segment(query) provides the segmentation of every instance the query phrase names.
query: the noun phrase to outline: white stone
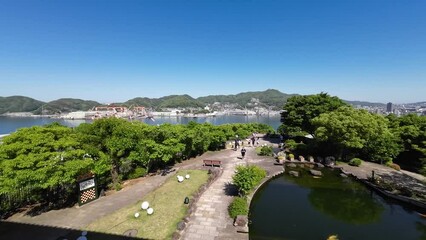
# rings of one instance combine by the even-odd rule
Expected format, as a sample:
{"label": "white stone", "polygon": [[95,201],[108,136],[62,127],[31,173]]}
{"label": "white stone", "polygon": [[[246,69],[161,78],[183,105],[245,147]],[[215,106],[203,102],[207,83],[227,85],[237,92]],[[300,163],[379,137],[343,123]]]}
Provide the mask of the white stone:
{"label": "white stone", "polygon": [[191,178],[190,177],[190,175],[188,174],[184,177],[187,179]]}
{"label": "white stone", "polygon": [[140,215],[137,211],[134,215],[135,218],[138,218]]}
{"label": "white stone", "polygon": [[149,202],[145,201],[141,204],[141,208],[144,210],[148,209],[149,205]]}
{"label": "white stone", "polygon": [[147,211],[148,216],[149,215],[153,214],[154,211],[153,208],[148,208]]}

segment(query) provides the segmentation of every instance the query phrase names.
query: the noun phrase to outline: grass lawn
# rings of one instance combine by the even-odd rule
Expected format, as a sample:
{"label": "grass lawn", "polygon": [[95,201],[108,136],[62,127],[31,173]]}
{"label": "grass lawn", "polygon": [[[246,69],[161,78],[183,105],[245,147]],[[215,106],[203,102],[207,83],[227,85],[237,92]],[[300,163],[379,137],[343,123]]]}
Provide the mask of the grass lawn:
{"label": "grass lawn", "polygon": [[[130,229],[138,229],[138,237],[152,239],[170,239],[177,226],[177,223],[182,220],[186,213],[188,207],[183,203],[186,196],[190,197],[202,184],[206,183],[208,179],[208,175],[207,171],[199,170],[182,170],[173,175],[161,186],[136,203],[120,209],[113,213],[97,220],[86,227],[86,230],[91,231],[117,234],[121,234]],[[151,215],[147,215],[146,211],[141,209],[141,203],[147,200],[155,212]],[[191,179],[186,179],[180,183],[177,180],[177,174],[184,176],[189,173]],[[134,215],[138,211],[140,215],[139,218],[135,218]]]}

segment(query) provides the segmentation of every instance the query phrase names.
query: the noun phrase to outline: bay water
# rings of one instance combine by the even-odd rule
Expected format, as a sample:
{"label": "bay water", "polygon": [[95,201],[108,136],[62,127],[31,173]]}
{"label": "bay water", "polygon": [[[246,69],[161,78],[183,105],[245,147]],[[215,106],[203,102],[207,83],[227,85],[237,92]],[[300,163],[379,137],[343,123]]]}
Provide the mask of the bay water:
{"label": "bay water", "polygon": [[[280,124],[280,115],[268,116],[254,116],[232,115],[221,115],[223,116],[191,118],[187,117],[160,117],[140,119],[139,120],[151,125],[154,125],[166,123],[177,124],[186,124],[192,121],[199,123],[210,123],[214,125],[218,125],[230,123],[246,123],[257,122],[266,124],[272,126],[276,130]],[[93,120],[75,120],[40,117],[14,117],[0,116],[0,134],[8,134],[14,132],[20,128],[48,124],[53,122],[57,122],[63,125],[71,127],[75,127],[83,123],[89,123]]]}

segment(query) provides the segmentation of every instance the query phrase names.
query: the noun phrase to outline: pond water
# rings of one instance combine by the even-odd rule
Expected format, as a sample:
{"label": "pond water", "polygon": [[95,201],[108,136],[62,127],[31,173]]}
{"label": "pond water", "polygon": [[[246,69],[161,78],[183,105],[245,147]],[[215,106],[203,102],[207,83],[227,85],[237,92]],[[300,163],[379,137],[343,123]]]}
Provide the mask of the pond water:
{"label": "pond water", "polygon": [[336,234],[340,240],[380,239],[393,240],[426,239],[426,218],[420,216],[418,212],[425,213],[420,210],[400,204],[395,201],[383,198],[360,183],[350,178],[340,177],[338,172],[327,169],[321,169],[323,177],[314,179],[306,169],[298,167],[293,169],[299,172],[300,177],[296,178],[290,176],[286,173],[267,182],[256,192],[250,206],[250,239],[300,239],[305,240],[327,239],[328,236]]}

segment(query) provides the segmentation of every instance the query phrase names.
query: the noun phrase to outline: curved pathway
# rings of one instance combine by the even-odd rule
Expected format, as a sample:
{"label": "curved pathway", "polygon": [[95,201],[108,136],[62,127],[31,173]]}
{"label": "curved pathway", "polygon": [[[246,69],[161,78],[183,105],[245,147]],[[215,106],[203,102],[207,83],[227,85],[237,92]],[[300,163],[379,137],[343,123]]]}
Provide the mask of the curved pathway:
{"label": "curved pathway", "polygon": [[[235,230],[231,233],[225,230],[230,223],[232,226],[232,220],[228,215],[227,208],[233,197],[229,192],[229,185],[235,172],[236,165],[241,164],[245,164],[244,160],[240,159],[241,155],[239,151],[229,150],[224,150],[214,156],[217,160],[222,160],[223,173],[202,195],[196,203],[196,209],[190,218],[189,223],[182,238],[183,239],[201,239],[205,240],[216,239],[247,239],[247,236],[243,234],[238,238],[239,235],[234,234]],[[226,238],[228,234],[230,238]]]}

